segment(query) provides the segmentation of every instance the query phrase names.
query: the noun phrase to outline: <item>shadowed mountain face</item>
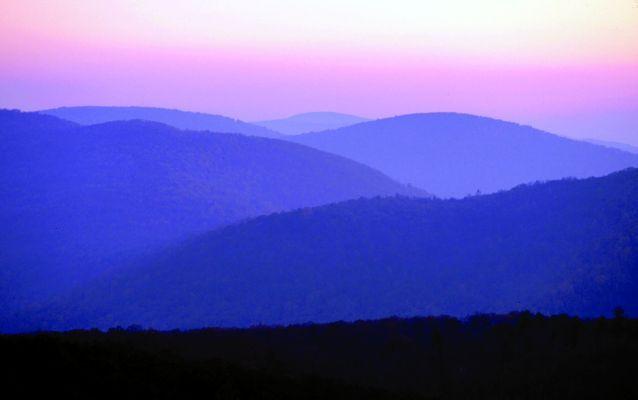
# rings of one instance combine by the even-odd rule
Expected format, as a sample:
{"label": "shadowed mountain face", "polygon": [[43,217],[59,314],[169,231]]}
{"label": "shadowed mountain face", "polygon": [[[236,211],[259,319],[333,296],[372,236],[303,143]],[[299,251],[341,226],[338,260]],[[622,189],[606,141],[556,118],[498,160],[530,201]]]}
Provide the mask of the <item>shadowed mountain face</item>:
{"label": "shadowed mountain face", "polygon": [[238,135],[178,130],[163,124],[144,121],[116,122],[83,127],[42,114],[0,110],[0,147],[3,155],[0,161],[0,219],[4,232],[0,239],[0,301],[7,312],[10,304],[44,296],[47,291],[62,287],[120,262],[123,255],[144,250],[249,217],[307,206],[313,206],[365,196],[391,195],[397,193],[417,195],[423,192],[400,185],[379,172],[347,159],[284,141]]}
{"label": "shadowed mountain face", "polygon": [[315,132],[339,128],[364,122],[370,120],[361,117],[345,114],[330,112],[311,112],[295,115],[287,118],[274,120],[254,122],[254,124],[288,135],[295,135],[310,132]]}
{"label": "shadowed mountain face", "polygon": [[143,120],[159,122],[181,129],[209,131],[223,133],[235,133],[273,138],[282,137],[278,133],[263,127],[218,115],[159,108],[141,107],[113,107],[91,106],[82,106],[80,107],[64,107],[40,111],[42,113],[85,125],[97,124],[115,121],[132,120]]}
{"label": "shadowed mountain face", "polygon": [[34,314],[22,327],[33,328],[103,327],[136,324],[157,328],[278,324],[433,314],[467,315],[476,312],[501,312],[514,309],[596,316],[622,305],[632,315],[638,314],[637,280],[638,252],[638,170],[631,169],[600,178],[565,180],[519,187],[510,191],[458,200],[414,199],[399,197],[355,200],[333,205],[262,217],[198,237],[125,270],[109,274],[92,285]]}
{"label": "shadowed mountain face", "polygon": [[367,122],[335,130],[301,135],[289,139],[293,141],[347,157],[378,169],[399,181],[426,188],[435,195],[446,197],[460,197],[478,192],[488,193],[511,188],[522,183],[571,177],[600,176],[632,166],[638,166],[638,156],[614,149],[568,139],[517,124],[486,118],[454,113],[432,113],[408,115]]}

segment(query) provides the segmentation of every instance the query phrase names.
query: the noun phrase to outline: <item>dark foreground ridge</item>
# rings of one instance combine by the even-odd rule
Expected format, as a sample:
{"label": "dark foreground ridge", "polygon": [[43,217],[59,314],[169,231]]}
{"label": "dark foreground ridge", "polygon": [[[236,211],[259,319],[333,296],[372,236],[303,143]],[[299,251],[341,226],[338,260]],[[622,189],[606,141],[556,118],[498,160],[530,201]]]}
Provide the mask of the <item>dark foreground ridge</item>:
{"label": "dark foreground ridge", "polygon": [[200,394],[219,399],[371,398],[510,399],[584,399],[589,398],[626,399],[638,397],[635,361],[638,356],[638,320],[626,318],[620,308],[613,319],[581,319],[563,315],[550,317],[526,312],[503,315],[478,315],[462,320],[446,317],[413,318],[284,327],[257,327],[249,329],[206,329],[186,331],[146,331],[138,327],[118,328],[103,332],[97,330],[0,336],[0,350],[10,373],[3,375],[5,392],[16,388],[25,395],[44,388],[48,393],[67,397],[102,398],[117,396],[147,398],[188,398]]}

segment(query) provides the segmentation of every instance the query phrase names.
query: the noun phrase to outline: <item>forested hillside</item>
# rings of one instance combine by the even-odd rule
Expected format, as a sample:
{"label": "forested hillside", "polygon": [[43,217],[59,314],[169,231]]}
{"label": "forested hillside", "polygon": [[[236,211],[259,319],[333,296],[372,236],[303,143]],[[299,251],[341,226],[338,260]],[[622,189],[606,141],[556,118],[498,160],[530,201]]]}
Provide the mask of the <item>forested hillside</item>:
{"label": "forested hillside", "polygon": [[465,315],[475,312],[508,312],[516,309],[595,316],[607,313],[616,306],[622,306],[632,315],[638,314],[637,284],[638,248],[638,170],[630,169],[601,178],[563,180],[517,187],[511,191],[459,200],[416,199],[397,197],[356,200],[262,217],[206,234],[158,254],[120,273],[106,275],[94,284],[27,317],[27,328],[111,327],[117,325],[139,324],[160,329],[333,321],[400,316],[444,314]]}

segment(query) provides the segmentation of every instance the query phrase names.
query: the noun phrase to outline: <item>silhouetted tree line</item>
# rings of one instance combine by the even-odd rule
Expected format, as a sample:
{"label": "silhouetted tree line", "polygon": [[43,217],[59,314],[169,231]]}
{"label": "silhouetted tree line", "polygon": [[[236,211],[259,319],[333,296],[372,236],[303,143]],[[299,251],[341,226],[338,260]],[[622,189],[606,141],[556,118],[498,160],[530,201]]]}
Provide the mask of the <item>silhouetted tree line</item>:
{"label": "silhouetted tree line", "polygon": [[449,317],[437,317],[314,324],[285,327],[256,327],[249,329],[207,329],[184,331],[163,331],[145,330],[138,326],[111,329],[107,332],[92,330],[5,336],[0,337],[3,361],[10,372],[3,375],[5,391],[17,386],[23,393],[44,388],[50,393],[61,393],[69,397],[187,397],[202,394],[214,398],[405,398],[414,397],[453,399],[638,399],[638,319],[626,318],[622,309],[616,309],[614,318],[583,319],[561,315],[549,317],[527,312],[504,315],[477,315],[461,320]]}
{"label": "silhouetted tree line", "polygon": [[77,341],[75,337],[45,335],[4,337],[0,338],[0,346],[6,371],[0,380],[5,393],[19,393],[21,398],[40,397],[91,399],[181,399],[196,398],[231,399],[417,399],[417,395],[396,394],[381,389],[367,388],[312,376],[290,376],[237,366],[216,359],[196,360],[187,360],[169,352],[140,351],[127,343],[118,343],[109,333],[106,338],[89,342]]}

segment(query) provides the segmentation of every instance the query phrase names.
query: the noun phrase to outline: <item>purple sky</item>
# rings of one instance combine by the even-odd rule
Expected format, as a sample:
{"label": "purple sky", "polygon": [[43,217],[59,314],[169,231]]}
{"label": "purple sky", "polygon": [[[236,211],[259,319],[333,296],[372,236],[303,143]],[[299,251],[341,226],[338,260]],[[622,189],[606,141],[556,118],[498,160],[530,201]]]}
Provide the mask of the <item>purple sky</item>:
{"label": "purple sky", "polygon": [[216,113],[247,120],[270,119],[308,111],[337,111],[375,118],[415,112],[442,111],[468,112],[516,121],[573,137],[615,140],[638,145],[638,1],[465,1],[277,1],[75,1],[4,0],[0,7],[0,106],[30,110],[68,105],[147,105]]}

